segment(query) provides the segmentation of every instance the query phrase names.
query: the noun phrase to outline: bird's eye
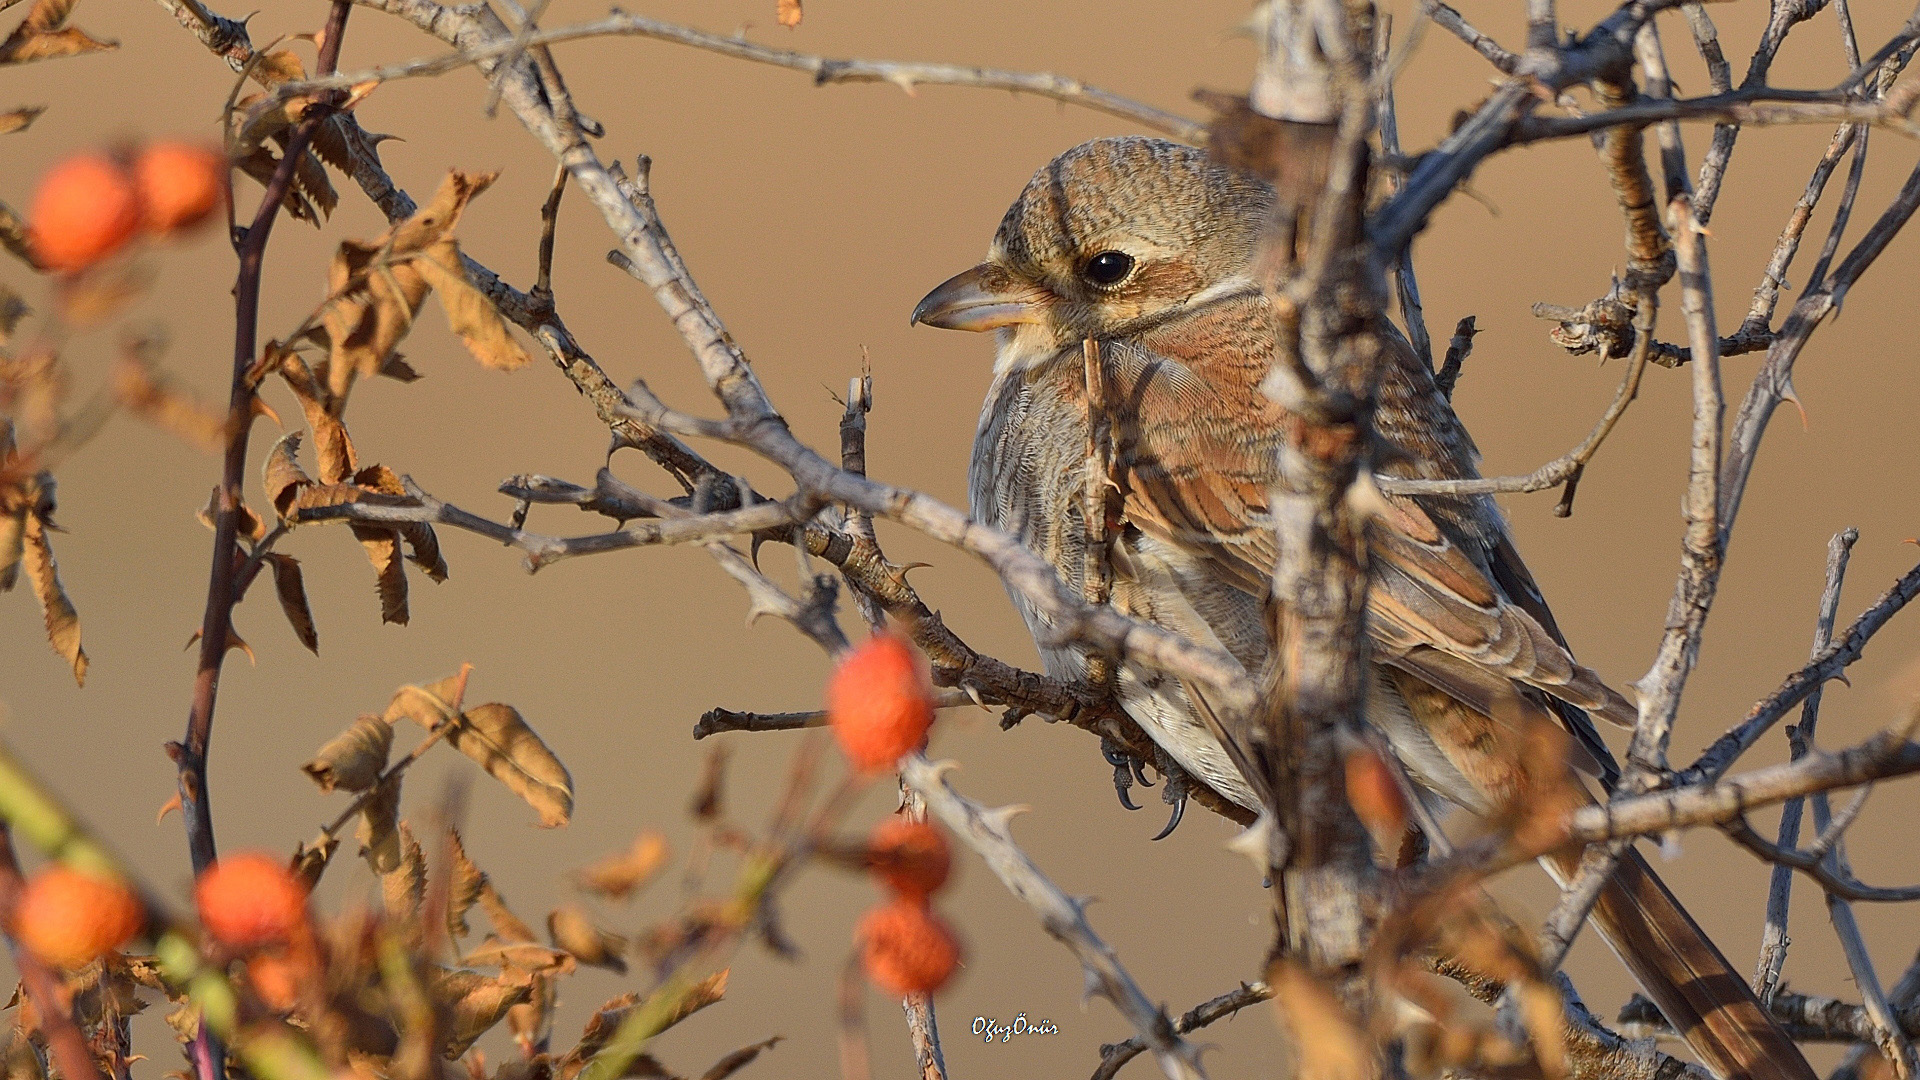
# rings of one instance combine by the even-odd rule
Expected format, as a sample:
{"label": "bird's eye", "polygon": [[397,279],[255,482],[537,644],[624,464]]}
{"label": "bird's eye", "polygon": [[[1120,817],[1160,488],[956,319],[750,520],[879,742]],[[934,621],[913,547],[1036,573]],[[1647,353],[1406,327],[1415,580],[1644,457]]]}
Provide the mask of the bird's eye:
{"label": "bird's eye", "polygon": [[1135,259],[1120,251],[1104,251],[1093,256],[1086,264],[1083,271],[1085,278],[1096,286],[1107,287],[1115,285],[1127,277],[1135,265]]}

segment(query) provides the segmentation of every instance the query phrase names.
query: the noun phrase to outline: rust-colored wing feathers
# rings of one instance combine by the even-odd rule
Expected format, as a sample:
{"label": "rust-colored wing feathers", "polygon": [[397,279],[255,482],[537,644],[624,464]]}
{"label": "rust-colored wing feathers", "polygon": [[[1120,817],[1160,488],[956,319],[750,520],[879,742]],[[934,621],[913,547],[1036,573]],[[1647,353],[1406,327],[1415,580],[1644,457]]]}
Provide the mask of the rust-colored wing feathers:
{"label": "rust-colored wing feathers", "polygon": [[[1286,414],[1258,389],[1269,353],[1258,335],[1259,319],[1219,316],[1179,322],[1105,349],[1116,394],[1118,451],[1125,468],[1124,518],[1144,533],[1203,555],[1240,588],[1262,595],[1276,559],[1268,503]],[[1425,648],[1447,653],[1618,723],[1631,724],[1634,707],[1570,656],[1557,632],[1511,599],[1497,583],[1492,559],[1514,557],[1504,535],[1484,536],[1484,523],[1465,510],[1437,517],[1411,498],[1388,497],[1389,510],[1375,523],[1371,547],[1375,573],[1369,618],[1383,661]],[[1472,453],[1462,434],[1452,445],[1413,446],[1395,466],[1416,471],[1431,465],[1467,472],[1471,462],[1443,460]],[[1421,389],[1391,370],[1384,393],[1407,396]],[[1413,435],[1431,445],[1432,435]]]}

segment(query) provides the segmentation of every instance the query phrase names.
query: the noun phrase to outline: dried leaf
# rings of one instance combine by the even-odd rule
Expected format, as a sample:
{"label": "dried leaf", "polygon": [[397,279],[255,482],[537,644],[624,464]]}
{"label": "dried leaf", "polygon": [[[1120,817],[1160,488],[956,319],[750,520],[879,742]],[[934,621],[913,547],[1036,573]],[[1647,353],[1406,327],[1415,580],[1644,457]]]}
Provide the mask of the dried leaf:
{"label": "dried leaf", "polygon": [[479,896],[479,901],[498,937],[508,943],[533,943],[536,939],[533,930],[513,913],[489,880],[483,882]]}
{"label": "dried leaf", "polygon": [[26,223],[19,213],[4,203],[0,203],[0,246],[30,267],[38,269],[38,264],[34,258],[26,237]]}
{"label": "dried leaf", "polygon": [[[235,166],[264,187],[270,186],[277,171],[279,159],[266,145],[249,148],[237,147],[231,159]],[[307,221],[317,226],[320,224],[317,211],[296,188],[289,186],[282,202],[283,209],[297,220]]]}
{"label": "dried leaf", "polygon": [[692,987],[674,1011],[668,1015],[661,1027],[662,1032],[699,1011],[724,999],[731,969],[723,969]]}
{"label": "dried leaf", "polygon": [[579,1041],[555,1062],[554,1073],[557,1080],[572,1080],[591,1058],[600,1052],[624,1018],[638,1001],[638,993],[629,992],[603,1003],[588,1020]]}
{"label": "dried leaf", "polygon": [[304,842],[299,845],[290,862],[290,869],[305,885],[309,894],[315,888],[339,845],[338,839],[322,832],[310,846]]}
{"label": "dried leaf", "polygon": [[451,240],[443,240],[427,248],[415,265],[428,283],[437,292],[451,331],[460,337],[471,354],[485,367],[496,370],[515,370],[530,363],[530,357],[513,337],[498,310],[486,296],[472,285],[466,273],[457,244]]}
{"label": "dried leaf", "polygon": [[648,832],[640,835],[627,850],[605,857],[577,871],[574,876],[576,884],[581,889],[615,900],[624,901],[654,876],[669,858],[670,850],[665,837],[657,832]]}
{"label": "dried leaf", "polygon": [[497,176],[497,172],[471,174],[451,169],[431,200],[406,221],[395,227],[387,236],[393,251],[405,254],[416,252],[451,234],[469,202],[487,189]]}
{"label": "dried leaf", "polygon": [[338,788],[353,792],[365,791],[378,781],[388,762],[393,736],[392,724],[374,714],[362,714],[344,731],[322,746],[314,758],[301,767],[325,793]]}
{"label": "dried leaf", "polygon": [[357,458],[348,432],[336,413],[343,405],[298,354],[275,343],[268,343],[269,355],[278,350],[277,369],[301,405],[309,426],[314,435],[319,481],[328,485],[346,481],[357,469]]}
{"label": "dried leaf", "polygon": [[1268,977],[1283,1030],[1287,1031],[1296,1075],[1323,1080],[1373,1080],[1373,1056],[1367,1039],[1332,992],[1306,969],[1293,961],[1282,959],[1271,965]]}
{"label": "dried leaf", "polygon": [[802,22],[803,12],[801,0],[777,0],[776,19],[779,25],[789,28],[796,27]]}
{"label": "dried leaf", "polygon": [[466,675],[470,668],[463,668],[462,672],[425,686],[407,685],[400,688],[393,696],[384,714],[384,719],[390,724],[402,719],[410,719],[429,730],[457,719],[460,700],[464,693]]}
{"label": "dried leaf", "polygon": [[[25,518],[22,562],[43,610],[47,636],[52,649],[70,664],[77,684],[83,686],[90,661],[82,645],[79,618],[59,576],[58,567],[46,535],[47,522],[42,514],[30,511]],[[567,806],[570,811],[571,798],[569,789]]]}
{"label": "dried leaf", "polygon": [[127,308],[144,297],[156,279],[156,272],[147,264],[135,262],[97,267],[90,273],[63,281],[56,295],[57,307],[63,319],[71,328],[83,330],[101,326],[120,317]]}
{"label": "dried leaf", "polygon": [[[322,218],[330,218],[331,213],[337,208],[338,196],[320,159],[309,150],[304,150],[296,160],[293,181],[295,189],[304,194],[319,212]],[[285,140],[291,132],[274,137],[281,144],[283,155],[285,150]]]}
{"label": "dried leaf", "polygon": [[312,147],[322,160],[349,175],[356,175],[364,167],[384,172],[377,149],[379,143],[395,136],[370,134],[361,127],[352,113],[336,112],[317,128],[311,142]]}
{"label": "dried leaf", "polygon": [[447,918],[450,936],[457,940],[471,932],[465,917],[487,886],[487,877],[468,857],[457,831],[449,829],[450,875]]}
{"label": "dried leaf", "polygon": [[376,573],[376,585],[381,604],[382,622],[406,625],[410,620],[407,583],[401,554],[399,534],[392,528],[356,523],[349,525],[352,532],[362,545]]}
{"label": "dried leaf", "polygon": [[298,431],[285,434],[274,444],[263,465],[262,482],[269,501],[282,519],[288,518],[292,511],[294,501],[301,489],[312,485],[313,481],[298,464],[298,452],[302,436]]}
{"label": "dried leaf", "polygon": [[285,82],[305,80],[306,76],[304,66],[298,55],[289,49],[276,49],[257,55],[249,72],[250,76],[267,89],[272,89]]}
{"label": "dried leaf", "polygon": [[[408,544],[408,560],[423,568],[431,579],[437,582],[445,580],[449,572],[432,526],[424,522],[411,522],[394,525],[393,530]],[[383,465],[375,464],[360,470],[354,476],[355,483],[359,486],[380,494],[412,501],[399,477]]]}
{"label": "dried leaf", "polygon": [[512,1006],[527,1000],[531,993],[531,986],[525,981],[491,977],[471,970],[438,968],[430,980],[430,993],[438,1005],[447,1013],[446,1040],[443,1051],[450,1060],[462,1054],[482,1035],[502,1020]]}
{"label": "dried leaf", "polygon": [[388,355],[377,374],[403,383],[410,383],[422,377],[418,371],[405,361],[401,354],[397,352]]}
{"label": "dried leaf", "polygon": [[367,861],[376,874],[384,875],[401,867],[402,855],[398,831],[398,818],[402,776],[395,775],[383,783],[364,804],[356,834],[362,845],[360,853]]}
{"label": "dried leaf", "polygon": [[78,0],[36,0],[25,19],[0,46],[0,65],[13,64],[118,48],[117,42],[98,41],[77,28],[63,26]]}
{"label": "dried leaf", "polygon": [[583,964],[607,968],[621,974],[627,973],[627,965],[622,956],[627,947],[627,939],[597,927],[588,913],[577,905],[566,905],[551,912],[548,919],[549,938],[556,947],[570,954]]}
{"label": "dried leaf", "polygon": [[511,942],[489,935],[481,944],[461,958],[461,963],[466,966],[508,969],[524,974],[571,974],[578,966],[572,954],[530,941]]}
{"label": "dried leaf", "polygon": [[567,824],[574,804],[570,773],[514,708],[503,704],[491,703],[466,711],[457,727],[448,734],[447,741],[528,802],[539,814],[541,826],[549,828]]}
{"label": "dried leaf", "polygon": [[45,105],[35,107],[19,107],[0,114],[0,134],[13,133],[26,130],[45,110]]}
{"label": "dried leaf", "polygon": [[298,640],[318,656],[317,631],[306,595],[302,571],[298,560],[293,556],[275,552],[265,556],[272,567],[278,599]]}
{"label": "dried leaf", "polygon": [[[776,1035],[768,1039],[731,1052],[722,1058],[701,1075],[700,1080],[725,1080],[752,1062],[764,1051],[770,1049],[783,1040],[784,1036]],[[796,13],[799,5],[795,2]]]}
{"label": "dried leaf", "polygon": [[[4,283],[0,283],[0,346],[9,343],[19,322],[32,310],[15,291]],[[4,217],[5,207],[0,205],[0,217]],[[10,448],[10,438],[5,445]]]}
{"label": "dried leaf", "polygon": [[416,840],[404,820],[398,828],[401,853],[400,865],[382,876],[382,895],[384,908],[389,917],[411,925],[419,920],[424,909],[426,877],[426,863],[421,846]]}
{"label": "dried leaf", "polygon": [[[238,519],[236,525],[238,535],[248,538],[256,543],[263,539],[268,530],[263,520],[242,501],[237,508]],[[211,490],[208,504],[196,513],[197,520],[211,531],[216,528],[216,515],[221,491],[217,485]]]}
{"label": "dried leaf", "polygon": [[123,355],[113,371],[114,394],[129,411],[209,453],[219,453],[226,444],[228,429],[227,417],[195,400],[134,355]]}

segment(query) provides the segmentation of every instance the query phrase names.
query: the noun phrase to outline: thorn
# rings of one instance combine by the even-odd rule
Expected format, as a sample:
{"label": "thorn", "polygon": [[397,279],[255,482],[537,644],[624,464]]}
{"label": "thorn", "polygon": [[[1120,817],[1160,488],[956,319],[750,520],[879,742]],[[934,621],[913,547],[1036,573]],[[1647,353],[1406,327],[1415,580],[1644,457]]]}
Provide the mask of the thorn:
{"label": "thorn", "polygon": [[1785,400],[1791,402],[1799,413],[1804,432],[1810,431],[1809,419],[1805,407],[1799,398],[1789,375],[1781,391],[1781,397]]}
{"label": "thorn", "polygon": [[1083,978],[1083,988],[1079,1003],[1081,1010],[1085,1011],[1089,1003],[1095,997],[1103,994],[1103,984],[1097,973],[1091,967],[1083,966],[1082,970]]}
{"label": "thorn", "polygon": [[991,711],[977,687],[970,683],[963,683],[960,687],[968,696],[974,704],[983,710]]}
{"label": "thorn", "polygon": [[1260,873],[1266,874],[1277,861],[1274,857],[1280,841],[1276,822],[1267,811],[1263,810],[1255,822],[1225,844],[1227,850],[1244,856],[1253,862]]}
{"label": "thorn", "polygon": [[761,548],[766,541],[764,537],[760,534],[756,533],[752,537],[750,545],[750,560],[757,571],[760,570],[758,562],[758,554]]}
{"label": "thorn", "polygon": [[1024,804],[1009,804],[1001,807],[984,810],[980,813],[991,829],[997,832],[1010,835],[1009,824],[1014,817],[1030,811],[1031,807]]}
{"label": "thorn", "polygon": [[950,772],[957,771],[960,767],[960,763],[953,759],[942,759],[938,761],[928,761],[928,767],[936,781],[944,781],[945,776]]}
{"label": "thorn", "polygon": [[912,562],[893,568],[889,575],[896,583],[905,588],[911,588],[910,584],[907,579],[908,572],[914,569],[923,568],[931,568],[933,564],[925,562]]}
{"label": "thorn", "polygon": [[182,798],[177,791],[160,808],[155,820],[156,825],[162,824],[170,813],[183,810]]}

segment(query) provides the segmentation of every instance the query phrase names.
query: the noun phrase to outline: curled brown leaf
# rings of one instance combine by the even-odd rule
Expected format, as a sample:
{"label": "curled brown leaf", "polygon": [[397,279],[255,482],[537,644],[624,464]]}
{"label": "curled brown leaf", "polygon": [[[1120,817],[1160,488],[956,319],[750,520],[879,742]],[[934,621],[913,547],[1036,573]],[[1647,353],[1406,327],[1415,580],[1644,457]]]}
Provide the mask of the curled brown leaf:
{"label": "curled brown leaf", "polygon": [[575,872],[574,879],[579,888],[611,899],[624,901],[653,878],[669,858],[670,850],[666,838],[657,832],[648,832],[640,835],[628,849],[605,857]]}
{"label": "curled brown leaf", "polygon": [[312,759],[301,767],[325,793],[338,788],[352,792],[363,791],[373,786],[384,771],[388,761],[393,737],[393,726],[379,715],[362,714],[345,730],[323,745]]}

